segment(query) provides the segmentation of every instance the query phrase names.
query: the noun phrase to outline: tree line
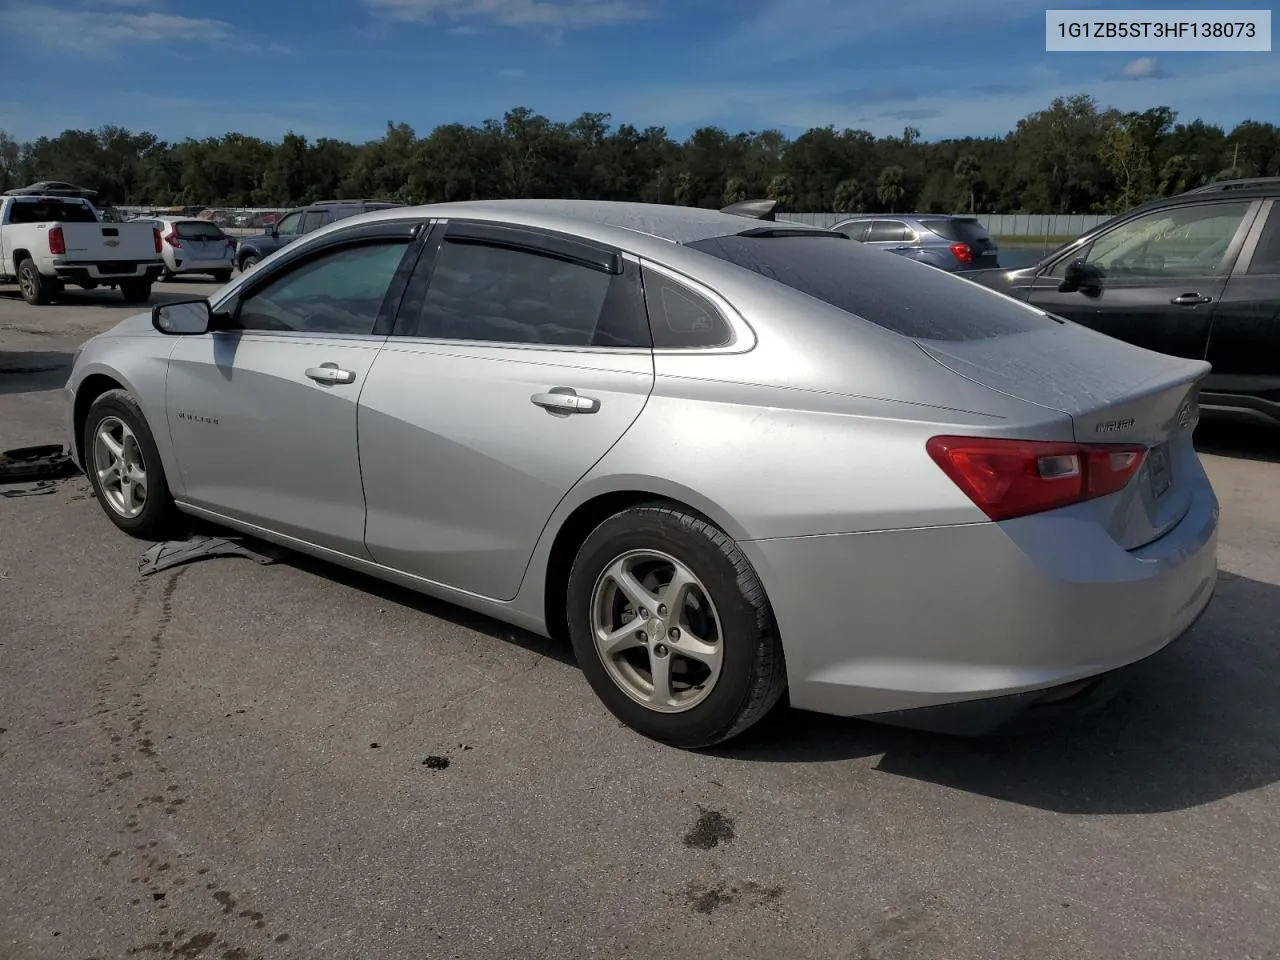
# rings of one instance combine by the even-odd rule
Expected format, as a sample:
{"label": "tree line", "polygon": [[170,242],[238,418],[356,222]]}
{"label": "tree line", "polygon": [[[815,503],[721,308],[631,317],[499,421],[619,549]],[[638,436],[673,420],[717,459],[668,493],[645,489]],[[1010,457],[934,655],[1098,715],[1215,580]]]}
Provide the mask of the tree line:
{"label": "tree line", "polygon": [[99,190],[99,204],[285,207],[323,199],[378,198],[414,203],[512,197],[564,197],[673,203],[713,208],[748,198],[773,197],[785,211],[902,211],[1008,213],[1115,213],[1151,197],[1170,195],[1214,180],[1280,174],[1280,127],[1248,120],[1229,131],[1198,119],[1184,123],[1165,105],[1134,113],[1103,107],[1084,94],[1054,99],[1048,107],[1022,118],[1006,136],[925,141],[912,126],[896,137],[877,137],[862,129],[813,128],[791,140],[778,131],[731,133],[716,127],[700,127],[681,143],[660,127],[613,126],[609,113],[585,113],[571,122],[557,122],[521,106],[481,125],[445,124],[421,137],[407,124],[389,122],[383,137],[360,145],[329,138],[309,140],[290,131],[277,143],[238,133],[174,142],[113,126],[20,142],[0,130],[0,189],[42,180],[62,180]]}

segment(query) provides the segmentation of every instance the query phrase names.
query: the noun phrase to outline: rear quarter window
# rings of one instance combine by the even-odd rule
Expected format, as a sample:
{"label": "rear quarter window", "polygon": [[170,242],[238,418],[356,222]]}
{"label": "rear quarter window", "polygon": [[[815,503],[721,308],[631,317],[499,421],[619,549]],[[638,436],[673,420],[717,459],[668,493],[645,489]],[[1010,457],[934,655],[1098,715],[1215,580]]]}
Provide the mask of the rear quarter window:
{"label": "rear quarter window", "polygon": [[949,341],[978,340],[1043,329],[1053,322],[1039,311],[959,277],[840,238],[820,235],[777,237],[727,236],[691,242],[688,246],[761,275],[905,337]]}

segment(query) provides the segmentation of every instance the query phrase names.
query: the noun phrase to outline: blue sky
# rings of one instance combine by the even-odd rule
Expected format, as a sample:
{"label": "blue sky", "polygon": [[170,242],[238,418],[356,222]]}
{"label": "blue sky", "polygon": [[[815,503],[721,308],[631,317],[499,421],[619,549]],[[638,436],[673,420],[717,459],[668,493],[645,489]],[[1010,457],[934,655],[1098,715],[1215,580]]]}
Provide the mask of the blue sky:
{"label": "blue sky", "polygon": [[[736,130],[780,129],[792,135],[812,126],[856,127],[891,135],[912,124],[927,138],[1006,133],[1022,115],[1045,106],[1054,95],[1087,92],[1123,110],[1168,104],[1186,121],[1197,117],[1229,127],[1242,119],[1280,120],[1277,53],[1173,54],[1045,53],[1043,4],[1006,0],[577,0],[0,0],[0,59],[7,82],[0,91],[0,127],[21,139],[111,123],[173,139],[216,135],[232,130],[277,140],[285,131],[362,141],[380,136],[387,120],[408,122],[423,134],[442,122],[478,123],[520,104],[562,121],[586,111],[611,113],[615,122],[665,126],[676,137],[709,123]],[[1053,7],[1126,8],[1134,4],[1055,0]],[[1163,0],[1163,8],[1212,6]]]}

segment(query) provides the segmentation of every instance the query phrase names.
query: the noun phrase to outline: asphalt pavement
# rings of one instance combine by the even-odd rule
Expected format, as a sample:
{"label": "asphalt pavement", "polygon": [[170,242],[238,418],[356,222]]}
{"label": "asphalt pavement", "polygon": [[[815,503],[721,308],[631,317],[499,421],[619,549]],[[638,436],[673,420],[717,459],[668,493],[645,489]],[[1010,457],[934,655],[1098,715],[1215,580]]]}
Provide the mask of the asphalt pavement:
{"label": "asphalt pavement", "polygon": [[[33,958],[371,958],[837,958],[841,960],[1117,958],[1280,958],[1280,440],[1254,430],[1201,425],[1203,454],[1222,501],[1221,580],[1215,601],[1190,638],[1090,721],[1029,737],[969,741],[781,710],[726,748],[694,754],[660,747],[621,727],[594,698],[565,647],[314,560],[213,559],[140,578],[143,544],[115,531],[79,476],[57,482],[50,494],[0,498],[0,810],[0,959]],[[65,304],[34,308],[0,291],[0,448],[63,440],[61,386],[77,344],[134,311],[110,291],[69,295]],[[157,298],[207,292],[210,284],[160,284]]]}

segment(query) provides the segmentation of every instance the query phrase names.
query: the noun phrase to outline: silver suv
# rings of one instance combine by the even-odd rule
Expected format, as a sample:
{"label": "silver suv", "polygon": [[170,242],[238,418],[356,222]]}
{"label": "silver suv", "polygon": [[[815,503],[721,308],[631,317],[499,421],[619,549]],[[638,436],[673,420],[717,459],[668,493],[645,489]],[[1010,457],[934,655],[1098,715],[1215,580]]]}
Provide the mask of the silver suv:
{"label": "silver suv", "polygon": [[852,239],[952,272],[979,269],[990,269],[998,266],[998,246],[974,216],[924,215],[863,215],[836,224],[832,229],[846,234]]}

